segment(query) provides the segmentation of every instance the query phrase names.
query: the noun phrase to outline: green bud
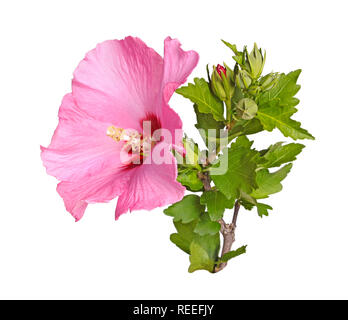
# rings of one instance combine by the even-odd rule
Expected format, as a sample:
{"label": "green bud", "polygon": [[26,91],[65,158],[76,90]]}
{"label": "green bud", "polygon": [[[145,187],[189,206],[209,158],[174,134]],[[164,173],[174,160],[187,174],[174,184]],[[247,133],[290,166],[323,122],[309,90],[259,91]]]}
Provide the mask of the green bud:
{"label": "green bud", "polygon": [[188,138],[185,136],[183,139],[183,145],[186,151],[185,156],[185,160],[184,162],[186,166],[199,167],[198,161],[200,156],[200,152],[198,146],[193,140]]}
{"label": "green bud", "polygon": [[275,84],[277,81],[279,77],[279,74],[277,73],[270,73],[260,79],[260,87],[261,85],[262,89],[267,90],[271,89]]}
{"label": "green bud", "polygon": [[225,67],[218,65],[217,67],[213,66],[213,71],[211,79],[211,87],[213,92],[220,100],[225,101],[229,100],[233,97],[234,93],[233,71],[225,64],[224,65]]}
{"label": "green bud", "polygon": [[234,77],[234,73],[224,62],[224,66],[226,70],[226,75],[222,73],[221,75],[222,77],[223,82],[226,95],[228,99],[231,99],[233,97],[235,88],[234,81],[233,82]]}
{"label": "green bud", "polygon": [[258,79],[262,73],[265,62],[266,54],[263,57],[262,50],[257,47],[256,42],[253,49],[250,53],[246,52],[247,58],[247,63],[249,67],[248,69],[250,76],[254,79]]}
{"label": "green bud", "polygon": [[220,100],[225,101],[227,97],[226,94],[224,87],[222,76],[220,76],[215,66],[213,67],[214,69],[211,78],[211,88],[213,92]]}
{"label": "green bud", "polygon": [[261,87],[256,85],[253,85],[248,88],[248,93],[249,93],[254,96],[256,96],[260,93],[262,88]]}
{"label": "green bud", "polygon": [[257,113],[258,109],[258,107],[254,100],[247,98],[243,98],[237,103],[236,110],[236,115],[238,119],[249,120],[253,119]]}
{"label": "green bud", "polygon": [[238,75],[237,73],[235,81],[238,88],[243,89],[248,89],[252,82],[252,80],[249,75],[245,70],[239,70]]}

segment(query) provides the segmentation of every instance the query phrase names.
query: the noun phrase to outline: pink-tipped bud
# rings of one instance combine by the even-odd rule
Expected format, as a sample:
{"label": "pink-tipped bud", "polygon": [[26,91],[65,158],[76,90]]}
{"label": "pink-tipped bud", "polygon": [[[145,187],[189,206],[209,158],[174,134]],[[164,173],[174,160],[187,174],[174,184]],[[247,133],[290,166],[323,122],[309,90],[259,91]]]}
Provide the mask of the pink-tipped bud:
{"label": "pink-tipped bud", "polygon": [[221,72],[223,72],[226,77],[226,68],[222,66],[219,64],[218,64],[216,68],[217,71],[220,77],[221,77]]}

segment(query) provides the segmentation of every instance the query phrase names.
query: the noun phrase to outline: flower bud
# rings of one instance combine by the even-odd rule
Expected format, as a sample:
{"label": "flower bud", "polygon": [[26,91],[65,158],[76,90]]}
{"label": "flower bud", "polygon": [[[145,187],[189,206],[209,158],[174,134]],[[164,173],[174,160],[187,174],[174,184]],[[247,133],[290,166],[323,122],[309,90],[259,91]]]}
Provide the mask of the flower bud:
{"label": "flower bud", "polygon": [[214,68],[211,79],[211,85],[213,92],[220,100],[224,101],[228,100],[232,98],[234,93],[233,72],[225,63],[224,67],[218,64],[217,67],[212,67]]}
{"label": "flower bud", "polygon": [[260,86],[261,86],[263,90],[268,90],[272,88],[275,84],[277,81],[279,77],[279,74],[277,73],[270,73],[260,79]]}
{"label": "flower bud", "polygon": [[237,103],[236,110],[236,115],[238,119],[249,120],[253,119],[257,113],[258,109],[258,107],[254,100],[247,98],[243,98]]}
{"label": "flower bud", "polygon": [[216,68],[217,71],[220,77],[222,77],[221,74],[222,71],[226,77],[226,68],[222,66],[219,64],[218,64]]}
{"label": "flower bud", "polygon": [[245,70],[239,70],[235,80],[236,81],[236,85],[241,89],[248,89],[252,82],[252,80],[249,75]]}
{"label": "flower bud", "polygon": [[227,97],[225,92],[223,83],[222,76],[221,70],[217,71],[219,70],[214,66],[213,68],[213,72],[211,78],[211,88],[213,92],[220,100],[225,101]]}
{"label": "flower bud", "polygon": [[247,58],[247,62],[250,76],[254,79],[258,79],[262,73],[265,61],[266,55],[263,56],[262,51],[262,50],[257,47],[256,42],[253,49],[250,53],[246,52]]}
{"label": "flower bud", "polygon": [[248,88],[248,93],[254,96],[257,96],[261,91],[261,87],[257,85],[253,85]]}

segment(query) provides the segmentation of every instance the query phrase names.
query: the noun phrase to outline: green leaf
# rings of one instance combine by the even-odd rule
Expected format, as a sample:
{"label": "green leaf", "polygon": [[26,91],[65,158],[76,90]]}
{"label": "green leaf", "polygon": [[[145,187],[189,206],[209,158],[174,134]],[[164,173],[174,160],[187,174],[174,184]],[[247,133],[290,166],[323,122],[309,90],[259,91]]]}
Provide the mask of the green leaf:
{"label": "green leaf", "polygon": [[202,236],[207,235],[213,235],[220,232],[220,227],[221,227],[219,223],[214,221],[210,221],[209,219],[204,221],[199,221],[196,226],[194,230],[194,232]]}
{"label": "green leaf", "polygon": [[177,180],[179,182],[183,185],[187,187],[190,191],[199,191],[203,189],[203,184],[201,180],[197,177],[198,170],[197,170],[193,168],[185,168],[178,171],[178,175]]}
{"label": "green leaf", "polygon": [[186,86],[181,87],[175,91],[182,95],[190,100],[198,106],[199,112],[203,113],[212,114],[215,120],[220,121],[224,120],[223,112],[224,114],[224,108],[223,103],[214,96],[210,90],[209,85],[203,78],[194,78],[194,84],[190,83]]}
{"label": "green leaf", "polygon": [[300,139],[310,139],[314,140],[314,137],[306,130],[300,127],[301,123],[294,120],[289,117],[297,111],[296,108],[289,106],[279,106],[276,108],[271,106],[267,106],[259,109],[257,117],[263,125],[264,129],[268,131],[272,131],[276,127],[282,132],[285,137],[290,137],[295,140]]}
{"label": "green leaf", "polygon": [[220,238],[218,233],[214,235],[209,235],[201,236],[197,235],[190,245],[190,261],[191,263],[188,271],[193,272],[197,270],[206,270],[210,272],[214,271],[215,262],[217,259],[220,246]]}
{"label": "green leaf", "polygon": [[292,167],[292,163],[291,163],[284,166],[278,170],[272,173],[270,173],[268,169],[263,169],[257,172],[256,179],[257,184],[258,188],[251,193],[251,196],[257,199],[267,198],[271,194],[277,193],[282,190],[282,186],[280,182],[284,179],[290,171]]}
{"label": "green leaf", "polygon": [[246,248],[247,246],[245,245],[235,250],[228,252],[222,256],[218,263],[225,262],[229,261],[229,260],[238,256],[242,254],[246,253]]}
{"label": "green leaf", "polygon": [[286,74],[281,74],[275,86],[271,89],[263,93],[260,98],[258,103],[259,107],[257,117],[261,122],[265,130],[271,131],[277,127],[282,132],[284,136],[293,138],[294,140],[299,139],[314,139],[314,137],[306,130],[302,128],[300,123],[290,118],[297,110],[295,107],[299,102],[299,100],[293,96],[299,91],[300,86],[295,84],[302,70],[297,70],[285,75]]}
{"label": "green leaf", "polygon": [[225,126],[224,122],[222,121],[216,121],[213,116],[209,113],[203,113],[199,112],[197,105],[194,105],[194,109],[196,114],[197,120],[197,124],[195,125],[197,129],[202,129],[206,130],[211,129],[215,129],[219,130],[224,128]]}
{"label": "green leaf", "polygon": [[257,203],[257,208],[258,214],[261,218],[262,216],[266,216],[270,215],[268,214],[268,210],[272,210],[274,209],[270,206],[266,204],[261,203]]}
{"label": "green leaf", "polygon": [[230,141],[234,139],[236,137],[243,135],[249,135],[257,133],[265,129],[257,118],[253,118],[252,120],[241,120],[237,121],[231,130],[229,130],[229,139]]}
{"label": "green leaf", "polygon": [[211,219],[211,220],[216,221],[222,218],[225,208],[233,208],[234,204],[235,198],[227,199],[220,191],[216,190],[208,190],[210,191],[205,191],[202,195],[200,200],[202,204],[206,204],[209,215]]}
{"label": "green leaf", "polygon": [[298,99],[294,97],[300,89],[300,85],[296,83],[301,72],[300,68],[287,74],[281,73],[276,84],[273,88],[267,91],[262,94],[259,100],[259,107],[264,105],[269,104],[276,106],[281,105],[286,105],[295,106],[299,103]]}
{"label": "green leaf", "polygon": [[232,44],[228,42],[221,39],[222,42],[229,48],[237,55],[242,55],[243,53],[244,52],[239,52],[237,49],[236,45],[234,44]]}
{"label": "green leaf", "polygon": [[200,197],[196,195],[187,195],[180,201],[172,205],[163,211],[165,214],[174,218],[174,222],[181,221],[184,223],[188,223],[199,218],[200,214],[204,212],[206,206],[200,205]]}
{"label": "green leaf", "polygon": [[243,65],[244,59],[244,52],[242,52],[238,51],[236,45],[223,40],[221,40],[224,44],[234,52],[235,56],[233,56],[233,58],[239,65]]}
{"label": "green leaf", "polygon": [[[219,161],[212,166],[214,168],[226,168],[227,172],[222,172],[222,169],[215,171],[215,170],[211,172],[211,176],[217,188],[229,199],[238,199],[241,191],[243,191],[249,195],[257,186],[255,179],[255,172],[257,164],[257,158],[259,155],[257,151],[250,149],[252,143],[244,136],[238,138],[235,143],[231,144],[230,148],[225,148],[222,155],[219,157]],[[226,164],[228,164],[227,169]]]}
{"label": "green leaf", "polygon": [[262,167],[266,168],[277,167],[281,166],[282,164],[290,162],[296,160],[296,156],[300,153],[305,146],[301,144],[293,143],[292,143],[285,145],[284,146],[282,142],[280,142],[270,146],[270,147],[263,157],[265,160],[265,162],[262,162]]}
{"label": "green leaf", "polygon": [[244,208],[248,210],[252,210],[254,206],[258,205],[257,204],[257,202],[253,197],[246,193],[242,191],[241,190],[240,197],[240,204],[243,205]]}
{"label": "green leaf", "polygon": [[181,222],[174,222],[175,227],[177,231],[177,233],[175,233],[171,234],[170,239],[173,243],[186,253],[190,254],[190,247],[191,243],[196,235],[194,232],[194,230],[197,224],[197,220],[184,224]]}
{"label": "green leaf", "polygon": [[198,129],[201,135],[203,140],[210,151],[214,152],[219,147],[220,143],[219,138],[220,140],[220,130],[224,129],[225,125],[223,121],[216,121],[212,115],[213,114],[199,112],[197,105],[194,105],[194,109],[196,114],[197,120],[196,128]]}

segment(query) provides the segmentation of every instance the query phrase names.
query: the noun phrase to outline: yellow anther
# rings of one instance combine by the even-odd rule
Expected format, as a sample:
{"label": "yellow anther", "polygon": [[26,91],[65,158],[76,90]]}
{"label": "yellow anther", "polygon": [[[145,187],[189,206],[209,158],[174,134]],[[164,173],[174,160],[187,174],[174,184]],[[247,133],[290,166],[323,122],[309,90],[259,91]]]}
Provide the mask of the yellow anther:
{"label": "yellow anther", "polygon": [[126,129],[118,128],[114,126],[110,126],[107,130],[107,135],[117,142],[121,141],[125,142],[124,148],[128,148],[130,147],[132,151],[143,156],[147,156],[150,152],[152,147],[155,145],[155,141],[153,141],[151,137],[142,137],[136,130],[130,129]]}
{"label": "yellow anther", "polygon": [[107,135],[109,136],[116,141],[119,142],[121,139],[124,129],[120,128],[116,128],[115,126],[110,126],[107,130]]}

